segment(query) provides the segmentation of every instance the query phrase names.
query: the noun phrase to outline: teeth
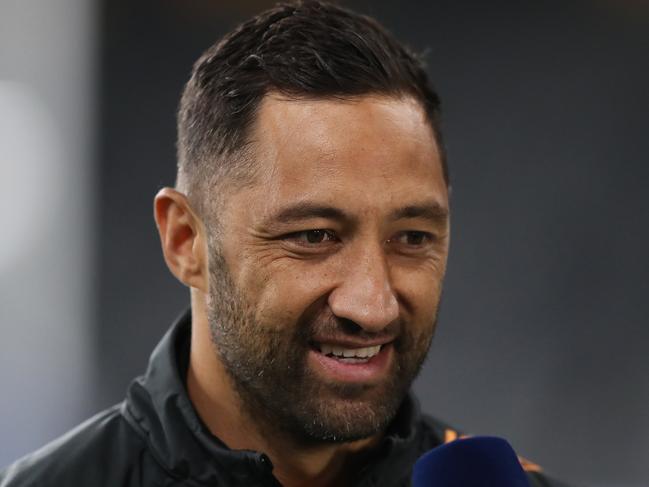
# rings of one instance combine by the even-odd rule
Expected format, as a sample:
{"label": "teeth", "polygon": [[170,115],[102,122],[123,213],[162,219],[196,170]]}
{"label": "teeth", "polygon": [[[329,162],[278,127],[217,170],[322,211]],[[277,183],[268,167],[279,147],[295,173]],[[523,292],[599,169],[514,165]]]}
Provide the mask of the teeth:
{"label": "teeth", "polygon": [[356,356],[363,357],[371,357],[379,353],[379,352],[381,348],[381,344],[376,346],[363,348],[357,351]]}
{"label": "teeth", "polygon": [[321,344],[320,349],[321,353],[325,355],[332,355],[343,358],[370,358],[378,354],[382,346],[380,345],[369,347],[351,349],[343,348],[343,347]]}

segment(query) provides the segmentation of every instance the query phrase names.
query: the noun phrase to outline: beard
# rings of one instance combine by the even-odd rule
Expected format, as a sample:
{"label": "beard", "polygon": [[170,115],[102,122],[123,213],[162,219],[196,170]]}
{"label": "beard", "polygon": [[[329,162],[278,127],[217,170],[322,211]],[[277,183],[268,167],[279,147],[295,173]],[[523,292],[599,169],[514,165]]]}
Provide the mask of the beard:
{"label": "beard", "polygon": [[[254,306],[235,285],[219,248],[210,244],[210,271],[208,315],[211,336],[218,358],[223,365],[240,399],[242,410],[259,428],[269,433],[286,435],[303,444],[348,442],[370,437],[384,430],[393,418],[425,360],[431,343],[436,321],[436,316],[417,333],[407,323],[400,321],[389,325],[383,333],[368,333],[354,322],[334,316],[325,305],[320,306],[320,312],[307,312],[295,323],[288,323],[279,316],[266,316],[262,322],[256,318]],[[313,349],[312,336],[344,335],[365,338],[392,337],[397,336],[392,343],[394,350],[390,369],[381,382],[376,384],[351,384],[325,381],[307,366],[308,352]]]}

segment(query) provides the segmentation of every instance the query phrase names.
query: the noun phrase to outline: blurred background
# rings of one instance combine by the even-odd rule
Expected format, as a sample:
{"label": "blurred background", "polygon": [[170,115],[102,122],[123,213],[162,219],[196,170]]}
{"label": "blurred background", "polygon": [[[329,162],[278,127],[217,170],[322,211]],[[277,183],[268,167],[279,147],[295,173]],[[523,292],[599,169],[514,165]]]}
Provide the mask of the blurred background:
{"label": "blurred background", "polygon": [[[442,97],[453,188],[453,242],[440,322],[430,358],[416,385],[424,410],[470,433],[506,436],[519,452],[562,479],[586,486],[649,486],[649,306],[648,302],[649,240],[649,5],[643,1],[547,0],[539,2],[442,0],[424,1],[341,1],[375,17],[416,50],[425,52],[431,79]],[[122,399],[130,380],[145,369],[150,352],[177,314],[188,305],[188,292],[171,277],[162,260],[152,216],[152,198],[159,187],[175,182],[175,111],[179,94],[197,55],[240,21],[274,3],[269,1],[127,0],[3,0],[0,4],[0,203],[2,218],[0,246],[0,466],[54,438],[93,413]]]}

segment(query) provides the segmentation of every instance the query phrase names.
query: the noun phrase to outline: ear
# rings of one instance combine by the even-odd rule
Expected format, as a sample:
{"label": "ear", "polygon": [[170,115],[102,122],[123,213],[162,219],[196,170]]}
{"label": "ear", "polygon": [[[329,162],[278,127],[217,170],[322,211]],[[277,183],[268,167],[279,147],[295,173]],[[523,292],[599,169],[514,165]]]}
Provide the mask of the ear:
{"label": "ear", "polygon": [[207,292],[208,276],[207,267],[205,229],[203,223],[193,210],[186,196],[171,188],[166,187],[160,190],[154,198],[154,216],[158,230],[165,262],[174,276],[187,286]]}

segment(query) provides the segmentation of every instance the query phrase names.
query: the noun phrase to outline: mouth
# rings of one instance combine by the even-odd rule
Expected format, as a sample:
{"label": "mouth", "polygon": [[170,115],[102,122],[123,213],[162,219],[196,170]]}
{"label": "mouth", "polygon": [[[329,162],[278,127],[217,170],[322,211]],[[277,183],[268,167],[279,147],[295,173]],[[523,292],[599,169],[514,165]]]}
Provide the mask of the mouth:
{"label": "mouth", "polygon": [[379,345],[356,348],[348,348],[335,345],[321,344],[317,346],[319,352],[329,358],[335,359],[343,363],[356,364],[366,363],[379,354],[383,346],[384,345]]}
{"label": "mouth", "polygon": [[319,376],[329,381],[347,383],[360,383],[369,384],[379,382],[388,375],[393,353],[392,342],[361,346],[344,343],[314,343],[309,352],[309,362],[312,369]]}

